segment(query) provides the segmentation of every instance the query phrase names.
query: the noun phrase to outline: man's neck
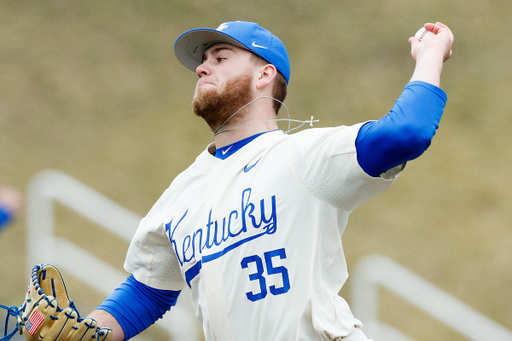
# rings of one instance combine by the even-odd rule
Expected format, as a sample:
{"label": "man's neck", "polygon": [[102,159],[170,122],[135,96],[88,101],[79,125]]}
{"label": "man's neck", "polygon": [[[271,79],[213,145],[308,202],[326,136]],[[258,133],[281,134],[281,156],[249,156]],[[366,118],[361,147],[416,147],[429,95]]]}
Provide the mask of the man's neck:
{"label": "man's neck", "polygon": [[270,108],[264,105],[262,106],[255,102],[251,107],[247,107],[245,112],[240,112],[241,116],[239,117],[234,116],[232,120],[228,121],[226,125],[222,126],[220,130],[214,136],[216,148],[220,148],[257,134],[278,129],[275,112]]}
{"label": "man's neck", "polygon": [[[227,130],[218,134],[214,136],[216,148],[220,148],[234,143],[242,140],[251,136],[265,132],[272,131],[278,129],[277,125],[275,121],[268,122],[262,122],[255,124],[251,126],[247,126],[238,128],[232,130]],[[230,127],[225,128],[230,129]]]}

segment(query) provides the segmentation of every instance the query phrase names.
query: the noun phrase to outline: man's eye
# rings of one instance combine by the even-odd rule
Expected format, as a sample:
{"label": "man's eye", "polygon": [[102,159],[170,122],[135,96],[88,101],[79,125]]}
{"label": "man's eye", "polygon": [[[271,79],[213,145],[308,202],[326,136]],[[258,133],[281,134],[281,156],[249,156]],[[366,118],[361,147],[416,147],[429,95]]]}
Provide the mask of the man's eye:
{"label": "man's eye", "polygon": [[217,62],[221,62],[227,58],[222,57],[218,57],[216,58]]}

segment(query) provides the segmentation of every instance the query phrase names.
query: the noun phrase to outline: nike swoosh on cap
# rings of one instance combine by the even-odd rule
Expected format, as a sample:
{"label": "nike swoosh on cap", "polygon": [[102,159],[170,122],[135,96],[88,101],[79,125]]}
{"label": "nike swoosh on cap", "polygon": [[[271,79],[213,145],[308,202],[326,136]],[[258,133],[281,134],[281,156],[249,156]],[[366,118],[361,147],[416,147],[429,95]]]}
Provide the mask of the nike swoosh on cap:
{"label": "nike swoosh on cap", "polygon": [[257,45],[255,41],[253,43],[252,41],[252,46],[258,48],[268,49],[267,47],[259,45]]}

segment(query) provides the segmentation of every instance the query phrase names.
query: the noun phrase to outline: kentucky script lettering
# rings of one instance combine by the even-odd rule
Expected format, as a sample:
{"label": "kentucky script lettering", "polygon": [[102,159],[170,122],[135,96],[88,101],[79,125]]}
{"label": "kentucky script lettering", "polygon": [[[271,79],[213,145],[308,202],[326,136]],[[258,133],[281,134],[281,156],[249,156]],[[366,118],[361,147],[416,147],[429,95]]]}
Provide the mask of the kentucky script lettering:
{"label": "kentucky script lettering", "polygon": [[[196,262],[186,273],[187,282],[190,287],[190,282],[200,271],[202,264],[218,258],[230,251],[250,241],[265,235],[274,234],[277,230],[277,212],[276,195],[271,196],[270,201],[271,210],[267,217],[266,208],[270,204],[262,198],[258,203],[251,200],[252,188],[245,188],[241,194],[240,207],[231,211],[228,215],[216,220],[212,220],[213,208],[209,212],[206,224],[187,234],[180,241],[175,238],[176,232],[187,218],[188,208],[176,223],[173,219],[165,224],[165,230],[178,260],[182,267],[191,262]],[[215,247],[216,252],[209,253],[208,251]]]}

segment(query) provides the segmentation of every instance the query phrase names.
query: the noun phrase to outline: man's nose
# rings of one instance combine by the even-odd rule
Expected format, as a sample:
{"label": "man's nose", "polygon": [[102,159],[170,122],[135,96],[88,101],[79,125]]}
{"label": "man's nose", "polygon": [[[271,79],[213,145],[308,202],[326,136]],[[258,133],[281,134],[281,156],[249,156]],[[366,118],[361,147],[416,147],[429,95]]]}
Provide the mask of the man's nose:
{"label": "man's nose", "polygon": [[200,78],[204,76],[210,75],[210,70],[208,67],[206,62],[201,63],[196,69],[196,73]]}

